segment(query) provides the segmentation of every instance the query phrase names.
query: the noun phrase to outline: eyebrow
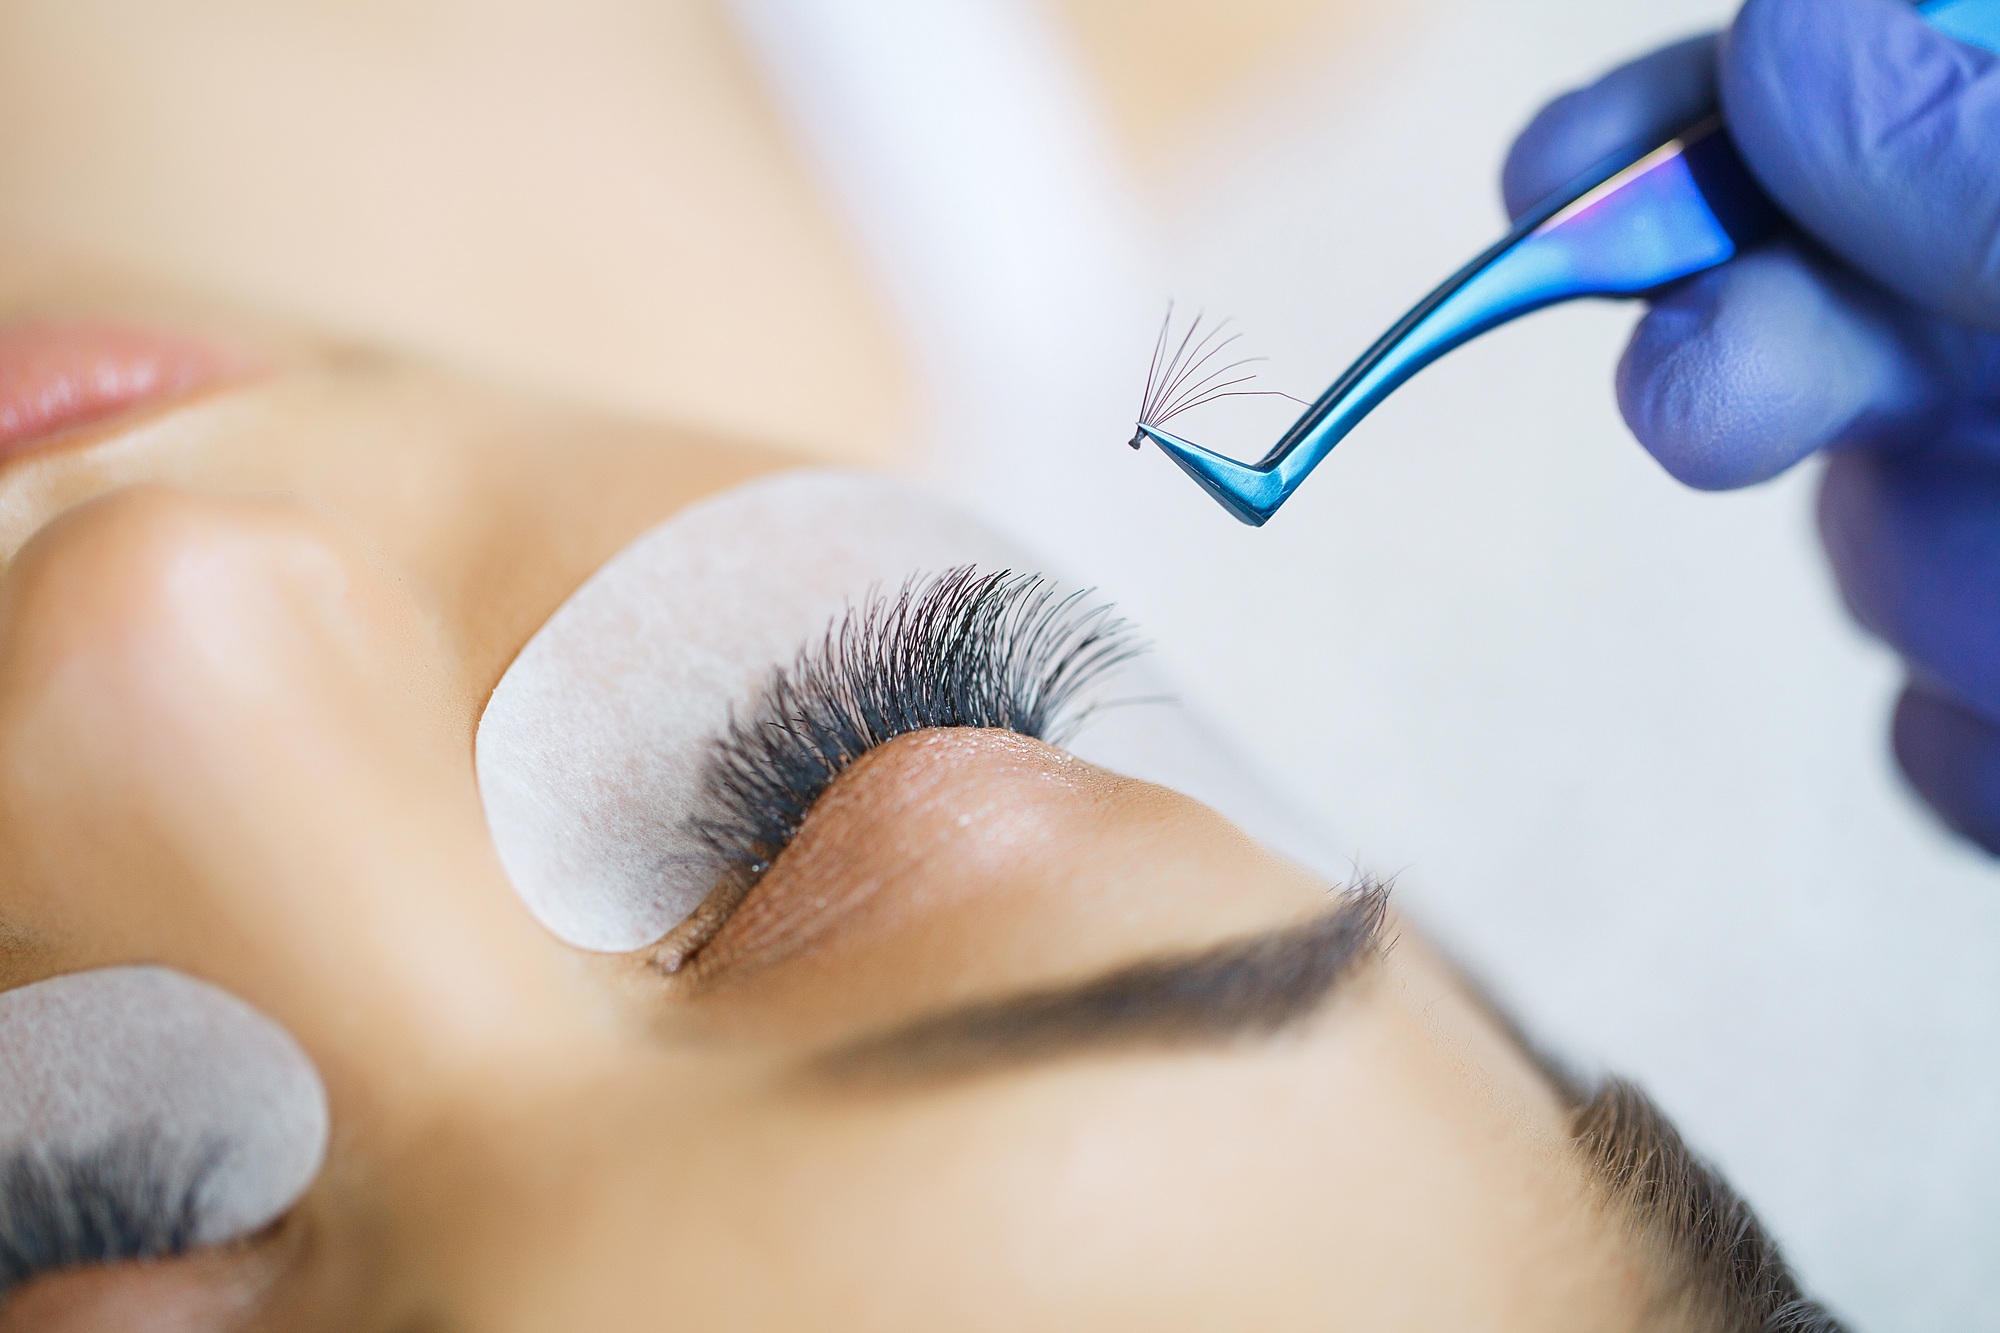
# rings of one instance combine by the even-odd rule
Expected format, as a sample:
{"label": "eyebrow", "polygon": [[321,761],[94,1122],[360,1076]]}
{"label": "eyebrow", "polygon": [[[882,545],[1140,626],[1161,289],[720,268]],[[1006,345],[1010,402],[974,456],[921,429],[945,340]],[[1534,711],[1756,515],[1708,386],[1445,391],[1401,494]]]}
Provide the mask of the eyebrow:
{"label": "eyebrow", "polygon": [[1776,1240],[1713,1165],[1696,1154],[1662,1111],[1634,1084],[1613,1078],[1572,1109],[1572,1136],[1588,1171],[1613,1204],[1622,1208],[1652,1251],[1660,1290],[1655,1309],[1680,1312],[1672,1326],[1701,1330],[1786,1330],[1790,1333],[1843,1333],[1847,1326],[1805,1293]]}
{"label": "eyebrow", "polygon": [[921,1019],[834,1049],[812,1059],[807,1070],[821,1080],[842,1084],[902,1084],[950,1080],[1088,1053],[1199,1047],[1274,1035],[1308,1016],[1379,951],[1388,895],[1386,886],[1370,882],[1345,891],[1333,909],[1305,922],[1179,956],[1142,961],[1084,981],[975,1004]]}

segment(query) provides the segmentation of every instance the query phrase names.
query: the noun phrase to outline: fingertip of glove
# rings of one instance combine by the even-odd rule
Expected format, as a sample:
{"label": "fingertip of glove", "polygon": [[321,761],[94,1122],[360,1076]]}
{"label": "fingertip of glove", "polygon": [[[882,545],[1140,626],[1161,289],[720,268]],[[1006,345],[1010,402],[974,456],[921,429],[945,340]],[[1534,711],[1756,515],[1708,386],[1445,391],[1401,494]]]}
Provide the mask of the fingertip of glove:
{"label": "fingertip of glove", "polygon": [[1618,367],[1616,386],[1621,413],[1636,438],[1672,477],[1691,488],[1707,491],[1732,490],[1764,481],[1783,471],[1818,446],[1819,435],[1795,419],[1790,395],[1772,392],[1768,371],[1751,354],[1729,304],[1725,275],[1707,275],[1662,298],[1637,326]]}
{"label": "fingertip of glove", "polygon": [[1517,136],[1503,165],[1501,183],[1503,201],[1511,220],[1518,220],[1570,177],[1561,174],[1568,169],[1572,175],[1583,168],[1568,166],[1578,156],[1568,143],[1588,116],[1587,89],[1564,94],[1544,106]]}
{"label": "fingertip of glove", "polygon": [[1892,724],[1892,745],[1899,767],[1916,793],[1954,831],[1992,854],[2000,855],[2000,726],[1944,695],[1913,684],[1899,697]]}
{"label": "fingertip of glove", "polygon": [[1781,243],[1753,252],[1663,293],[1636,329],[1618,368],[1619,405],[1632,432],[1672,476],[1698,490],[1727,490],[1765,481],[1830,444],[1852,442],[1860,429],[1884,428],[1929,402],[1930,372],[1898,330],[1837,276],[1830,277],[1792,247]]}
{"label": "fingertip of glove", "polygon": [[1502,194],[1511,218],[1518,219],[1557,190],[1572,183],[1578,175],[1620,150],[1659,143],[1714,106],[1716,98],[1716,33],[1686,39],[1617,68],[1590,85],[1562,95],[1543,107],[1515,140],[1502,171]]}
{"label": "fingertip of glove", "polygon": [[1755,174],[1786,211],[1847,262],[1931,309],[1989,327],[2000,321],[2000,232],[2000,179],[1988,169],[1994,137],[2000,134],[2000,70],[1993,55],[1959,43],[1923,21],[1905,0],[1747,0],[1725,37],[1718,57],[1720,94],[1736,141]]}

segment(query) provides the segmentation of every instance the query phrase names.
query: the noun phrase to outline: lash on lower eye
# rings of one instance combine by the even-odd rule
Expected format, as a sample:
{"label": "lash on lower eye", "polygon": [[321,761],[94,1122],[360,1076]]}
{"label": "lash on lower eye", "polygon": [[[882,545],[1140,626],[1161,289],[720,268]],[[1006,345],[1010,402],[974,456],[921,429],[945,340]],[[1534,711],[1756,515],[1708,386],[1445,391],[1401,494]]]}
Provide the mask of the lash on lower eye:
{"label": "lash on lower eye", "polygon": [[0,1298],[35,1277],[72,1267],[179,1256],[197,1247],[203,1190],[224,1157],[219,1145],[190,1153],[176,1152],[155,1131],[139,1130],[118,1135],[85,1152],[21,1149],[0,1162]]}
{"label": "lash on lower eye", "polygon": [[[1061,594],[1040,575],[962,567],[910,578],[894,596],[876,592],[835,621],[822,641],[801,651],[793,663],[774,672],[749,714],[733,717],[711,750],[703,773],[704,809],[692,831],[717,861],[725,911],[771,866],[834,778],[869,751],[904,734],[939,727],[997,728],[1061,745],[1100,706],[1084,698],[1110,671],[1144,650],[1130,625],[1084,591]],[[689,949],[674,949],[663,964],[673,970]]]}

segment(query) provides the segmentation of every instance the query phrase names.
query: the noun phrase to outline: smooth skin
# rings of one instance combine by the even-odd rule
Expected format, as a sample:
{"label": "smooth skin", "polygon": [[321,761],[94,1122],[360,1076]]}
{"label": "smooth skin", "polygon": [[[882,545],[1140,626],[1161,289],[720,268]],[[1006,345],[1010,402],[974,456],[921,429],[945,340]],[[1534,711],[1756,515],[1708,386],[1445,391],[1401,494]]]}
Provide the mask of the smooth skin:
{"label": "smooth skin", "polygon": [[[485,695],[523,641],[594,567],[655,520],[785,459],[501,393],[382,355],[78,278],[71,298],[19,253],[0,310],[43,318],[113,310],[227,336],[264,368],[191,400],[88,427],[0,465],[0,985],[116,963],[160,962],[221,985],[287,1026],[320,1067],[335,1125],[328,1166],[296,1212],[265,1237],[194,1261],[65,1275],[36,1284],[0,1311],[0,1329],[544,1330],[549,1328],[1614,1329],[1636,1325],[1645,1271],[1582,1179],[1557,1093],[1454,974],[1401,922],[1385,955],[1292,1033],[1214,1048],[1081,1057],[937,1084],[833,1089],[799,1076],[817,1051],[953,1003],[1008,994],[1306,919],[1328,907],[1330,890],[1187,800],[996,732],[920,733],[880,750],[847,775],[752,899],[766,926],[723,932],[697,985],[627,957],[581,954],[542,931],[507,886],[486,835],[470,758]],[[802,919],[853,875],[885,886],[793,947],[759,950],[785,903]]]}

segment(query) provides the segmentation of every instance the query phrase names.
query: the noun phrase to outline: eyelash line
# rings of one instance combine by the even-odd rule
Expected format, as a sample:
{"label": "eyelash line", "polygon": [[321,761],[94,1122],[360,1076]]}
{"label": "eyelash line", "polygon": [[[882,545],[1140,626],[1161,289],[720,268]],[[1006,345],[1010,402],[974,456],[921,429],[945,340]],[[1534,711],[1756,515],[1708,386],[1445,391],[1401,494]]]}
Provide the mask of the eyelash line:
{"label": "eyelash line", "polygon": [[1085,703],[1084,694],[1146,648],[1130,624],[1084,589],[1062,595],[1041,575],[963,566],[911,576],[893,596],[874,588],[786,666],[773,671],[750,711],[732,716],[711,747],[700,778],[703,796],[691,830],[717,866],[718,887],[690,919],[655,947],[654,966],[675,972],[707,941],[782,852],[833,780],[869,751],[904,734],[939,727],[1003,728],[1059,746],[1098,710],[1138,700]]}
{"label": "eyelash line", "polygon": [[0,1162],[0,1303],[14,1289],[43,1274],[76,1267],[179,1256],[195,1249],[204,1191],[225,1156],[223,1145],[213,1142],[184,1155],[172,1153],[158,1131],[148,1128],[116,1134],[95,1148],[75,1153],[31,1148],[19,1150]]}

